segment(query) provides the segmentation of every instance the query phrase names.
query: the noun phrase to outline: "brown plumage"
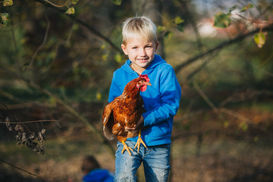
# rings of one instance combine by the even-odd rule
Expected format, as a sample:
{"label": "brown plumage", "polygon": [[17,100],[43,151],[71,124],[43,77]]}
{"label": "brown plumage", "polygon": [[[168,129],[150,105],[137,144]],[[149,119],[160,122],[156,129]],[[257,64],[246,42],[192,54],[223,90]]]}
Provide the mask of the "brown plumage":
{"label": "brown plumage", "polygon": [[125,142],[128,138],[137,136],[139,133],[139,137],[135,148],[138,147],[138,152],[141,143],[146,147],[145,143],[142,141],[141,137],[140,130],[126,130],[126,128],[132,128],[136,127],[137,123],[140,119],[143,112],[144,112],[143,105],[143,101],[140,95],[140,91],[145,91],[148,85],[152,85],[149,83],[149,79],[147,75],[139,75],[141,76],[131,81],[126,85],[122,94],[104,107],[104,110],[102,118],[103,128],[104,135],[111,140],[115,135],[122,144],[123,142],[123,146],[122,154],[126,149],[131,156],[130,150],[133,151],[130,147],[127,146]]}

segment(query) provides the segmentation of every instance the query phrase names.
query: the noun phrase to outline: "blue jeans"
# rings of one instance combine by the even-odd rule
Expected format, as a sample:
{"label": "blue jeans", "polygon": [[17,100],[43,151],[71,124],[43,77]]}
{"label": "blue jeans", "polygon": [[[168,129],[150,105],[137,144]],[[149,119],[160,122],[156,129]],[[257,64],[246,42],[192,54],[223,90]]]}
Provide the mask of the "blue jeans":
{"label": "blue jeans", "polygon": [[123,154],[121,152],[123,148],[122,143],[118,142],[117,147],[115,165],[115,182],[136,182],[136,172],[143,161],[144,168],[145,178],[147,182],[167,182],[170,168],[170,144],[163,145],[157,146],[151,146],[146,149],[142,144],[140,147],[139,153],[137,153],[137,149],[134,149],[135,142],[129,141],[124,142],[135,151],[131,152],[132,156],[130,156],[126,150]]}

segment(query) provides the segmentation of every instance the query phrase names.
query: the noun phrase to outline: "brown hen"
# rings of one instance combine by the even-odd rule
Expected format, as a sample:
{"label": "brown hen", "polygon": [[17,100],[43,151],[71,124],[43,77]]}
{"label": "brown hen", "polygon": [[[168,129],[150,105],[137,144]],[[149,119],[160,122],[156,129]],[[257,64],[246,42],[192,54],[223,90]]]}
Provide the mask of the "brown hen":
{"label": "brown hen", "polygon": [[139,77],[131,81],[126,85],[122,94],[104,107],[103,116],[102,115],[103,130],[105,137],[111,140],[116,136],[118,141],[119,141],[123,144],[123,148],[122,153],[126,150],[131,155],[130,149],[132,151],[134,150],[127,146],[125,142],[127,139],[139,135],[137,142],[134,148],[138,147],[138,151],[139,153],[139,148],[142,143],[147,149],[145,144],[141,138],[141,129],[132,130],[128,130],[128,128],[136,128],[137,123],[140,119],[143,112],[144,112],[143,105],[143,101],[140,95],[140,91],[145,91],[148,85],[152,85],[149,83],[149,79],[147,75],[140,75]]}

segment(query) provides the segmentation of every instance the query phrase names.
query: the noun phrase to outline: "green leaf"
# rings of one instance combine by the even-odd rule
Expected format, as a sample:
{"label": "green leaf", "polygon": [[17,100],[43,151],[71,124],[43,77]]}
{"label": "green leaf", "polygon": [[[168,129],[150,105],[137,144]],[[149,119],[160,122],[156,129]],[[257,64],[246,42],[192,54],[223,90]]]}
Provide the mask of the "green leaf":
{"label": "green leaf", "polygon": [[237,8],[237,5],[232,6],[229,10],[229,14],[231,12]]}
{"label": "green leaf", "polygon": [[159,26],[161,25],[157,26],[157,30],[159,34],[160,33],[166,31],[168,29],[164,26]]}
{"label": "green leaf", "polygon": [[50,97],[48,102],[49,102],[50,105],[55,106],[56,106],[57,102],[55,98],[54,97]]}
{"label": "green leaf", "polygon": [[122,2],[122,0],[112,0],[112,3],[118,6],[120,6]]}
{"label": "green leaf", "polygon": [[8,21],[8,18],[9,14],[7,13],[0,13],[1,20],[1,24],[6,25],[7,25]]}
{"label": "green leaf", "polygon": [[4,0],[3,2],[3,6],[12,6],[13,4],[13,0]]}
{"label": "green leaf", "polygon": [[182,23],[177,25],[177,29],[181,32],[185,31],[184,30],[184,24]]}
{"label": "green leaf", "polygon": [[221,12],[219,13],[218,13],[215,15],[214,24],[215,27],[224,28],[228,27],[231,23],[230,14],[231,13],[226,14]]}
{"label": "green leaf", "polygon": [[240,126],[239,126],[243,131],[247,131],[248,129],[248,124],[244,122],[240,123]]}
{"label": "green leaf", "polygon": [[105,61],[108,59],[108,54],[103,54],[102,56],[102,60]]}
{"label": "green leaf", "polygon": [[65,13],[71,15],[71,14],[75,14],[75,10],[74,7],[70,7],[70,9],[69,7]]}
{"label": "green leaf", "polygon": [[178,25],[179,24],[183,23],[184,21],[181,17],[177,16],[174,18],[174,23]]}
{"label": "green leaf", "polygon": [[259,141],[259,137],[257,136],[254,137],[254,142],[258,142]]}
{"label": "green leaf", "polygon": [[101,100],[102,96],[103,95],[99,92],[97,92],[96,94],[96,98],[99,102]]}
{"label": "green leaf", "polygon": [[183,32],[184,30],[184,21],[181,17],[177,16],[173,19],[173,21],[176,25],[176,27],[179,31]]}
{"label": "green leaf", "polygon": [[79,0],[71,0],[71,2],[74,6],[75,5],[77,4]]}
{"label": "green leaf", "polygon": [[224,124],[224,128],[228,128],[230,123],[228,122],[230,121],[225,121]]}
{"label": "green leaf", "polygon": [[173,33],[169,31],[167,31],[164,33],[164,37],[168,39],[170,39],[173,35]]}
{"label": "green leaf", "polygon": [[117,63],[121,63],[122,62],[122,58],[121,54],[117,53],[114,58]]}
{"label": "green leaf", "polygon": [[254,40],[256,44],[259,48],[262,48],[266,41],[266,37],[265,33],[261,32],[258,33],[254,35]]}
{"label": "green leaf", "polygon": [[244,12],[249,9],[252,8],[253,8],[253,4],[249,3],[249,4],[243,7],[240,12]]}

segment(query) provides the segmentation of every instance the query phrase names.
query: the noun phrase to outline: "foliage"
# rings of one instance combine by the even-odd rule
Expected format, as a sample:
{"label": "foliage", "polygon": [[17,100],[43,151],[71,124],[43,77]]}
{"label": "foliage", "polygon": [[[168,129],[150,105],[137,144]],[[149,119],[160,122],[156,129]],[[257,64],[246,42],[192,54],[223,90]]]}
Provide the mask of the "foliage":
{"label": "foliage", "polygon": [[[272,30],[266,29],[272,18],[272,2],[260,0],[251,3],[244,1],[234,4],[225,4],[224,0],[210,3],[206,12],[205,1],[143,1],[136,3],[139,8],[135,8],[133,1],[111,0],[94,1],[84,0],[67,0],[63,1],[51,0],[16,0],[3,0],[0,6],[0,52],[1,56],[0,65],[0,102],[6,104],[14,111],[26,114],[18,117],[20,121],[46,119],[59,121],[46,124],[34,131],[31,124],[22,125],[23,129],[17,128],[19,132],[15,131],[15,125],[11,125],[13,137],[17,135],[20,143],[26,146],[34,146],[33,142],[40,144],[39,136],[46,128],[46,134],[53,138],[64,133],[77,132],[88,127],[96,139],[96,144],[105,144],[96,133],[100,133],[100,120],[101,110],[106,102],[113,71],[122,65],[126,59],[122,52],[112,47],[120,47],[121,41],[121,24],[129,16],[143,15],[135,9],[145,9],[145,3],[155,2],[160,4],[154,13],[161,18],[157,23],[159,40],[162,40],[167,62],[175,68],[189,60],[195,60],[176,72],[183,89],[182,107],[175,121],[182,131],[189,131],[193,126],[193,119],[180,118],[186,110],[189,113],[213,111],[222,126],[228,129],[237,123],[233,131],[245,134],[251,131],[254,113],[249,120],[245,119],[248,115],[238,109],[230,111],[228,107],[255,104],[264,101],[272,108],[272,72],[273,68],[272,57]],[[201,33],[200,23],[204,20],[213,21],[215,34],[207,37]],[[209,128],[210,117],[200,117],[197,121],[203,121]],[[211,50],[218,46],[218,50],[212,53],[206,53]],[[243,39],[235,39],[242,35]],[[253,31],[257,31],[252,34],[246,35]],[[230,118],[222,117],[227,114]],[[251,35],[255,39],[248,39]],[[149,13],[153,12],[150,7]],[[185,125],[180,124],[187,121]]]}
{"label": "foliage", "polygon": [[[214,26],[217,27],[222,28],[226,28],[230,26],[232,21],[232,13],[236,16],[238,16],[244,20],[246,24],[250,22],[253,25],[258,27],[260,26],[259,23],[261,21],[258,16],[258,18],[249,17],[245,17],[242,13],[244,13],[248,11],[252,8],[254,8],[254,5],[250,3],[241,8],[239,12],[242,14],[240,14],[235,12],[238,8],[237,5],[235,5],[231,8],[229,9],[228,13],[226,13],[220,12],[215,15],[214,20]],[[264,33],[262,31],[262,27],[260,27],[260,32],[254,35],[254,38],[253,38],[256,44],[259,48],[262,48],[265,43],[266,39],[266,37]],[[269,21],[264,21],[267,22]],[[235,13],[233,13],[234,11]]]}
{"label": "foliage", "polygon": [[258,32],[260,33],[255,34],[254,39],[255,42],[259,48],[262,48],[265,43],[266,39],[266,34],[262,32]]}

